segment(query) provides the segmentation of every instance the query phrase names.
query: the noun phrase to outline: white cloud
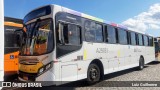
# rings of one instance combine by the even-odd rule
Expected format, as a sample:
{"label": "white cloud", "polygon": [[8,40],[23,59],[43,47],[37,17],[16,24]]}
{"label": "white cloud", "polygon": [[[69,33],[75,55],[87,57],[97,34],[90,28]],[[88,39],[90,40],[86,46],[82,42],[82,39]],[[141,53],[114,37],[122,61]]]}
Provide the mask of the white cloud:
{"label": "white cloud", "polygon": [[124,25],[128,27],[129,29],[137,31],[144,32],[147,30],[156,30],[160,29],[160,3],[159,3],[152,5],[147,12],[143,12],[136,16],[132,18],[130,18],[127,20],[123,22],[122,21],[122,25]]}

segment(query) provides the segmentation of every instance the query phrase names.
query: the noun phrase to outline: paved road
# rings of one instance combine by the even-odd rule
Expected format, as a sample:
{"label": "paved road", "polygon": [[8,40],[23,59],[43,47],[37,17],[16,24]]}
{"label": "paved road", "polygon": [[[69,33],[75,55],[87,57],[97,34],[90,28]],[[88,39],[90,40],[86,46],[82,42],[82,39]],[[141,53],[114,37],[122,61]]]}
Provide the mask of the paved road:
{"label": "paved road", "polygon": [[146,67],[142,70],[141,71],[136,69],[136,68],[126,70],[111,74],[109,74],[105,76],[105,80],[94,85],[93,84],[91,88],[87,87],[77,87],[76,90],[160,90],[160,87],[149,87],[151,88],[143,87],[105,87],[105,85],[107,82],[108,81],[160,81],[160,63],[156,62],[151,62],[153,63],[150,63],[144,66]]}
{"label": "paved road", "polygon": [[[70,86],[74,84],[76,87],[72,88],[74,87],[67,87],[69,88],[61,87],[44,87],[39,89],[42,90],[48,90],[52,89],[57,90],[70,90],[68,89],[73,90],[160,90],[160,87],[106,87],[106,82],[113,81],[160,81],[160,63],[155,62],[148,64],[147,64],[143,70],[141,71],[140,71],[135,68],[122,71],[111,74],[106,75],[104,81],[102,81],[94,85],[88,86],[87,87],[84,83],[80,82],[72,83],[65,86]],[[24,89],[26,88],[21,88],[17,89],[14,90],[30,90],[35,88]]]}

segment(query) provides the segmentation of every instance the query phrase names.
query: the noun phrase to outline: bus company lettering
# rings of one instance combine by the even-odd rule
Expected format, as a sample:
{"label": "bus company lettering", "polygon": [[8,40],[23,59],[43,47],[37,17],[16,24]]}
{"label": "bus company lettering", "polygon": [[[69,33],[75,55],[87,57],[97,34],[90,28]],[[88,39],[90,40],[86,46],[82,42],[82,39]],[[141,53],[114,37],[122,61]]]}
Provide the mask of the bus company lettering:
{"label": "bus company lettering", "polygon": [[106,48],[97,48],[96,53],[107,53],[108,51],[108,49]]}
{"label": "bus company lettering", "polygon": [[141,52],[141,49],[135,48],[134,47],[134,52]]}
{"label": "bus company lettering", "polygon": [[31,83],[33,82],[29,83],[17,83],[13,82],[12,85],[12,87],[42,87],[41,83]]}

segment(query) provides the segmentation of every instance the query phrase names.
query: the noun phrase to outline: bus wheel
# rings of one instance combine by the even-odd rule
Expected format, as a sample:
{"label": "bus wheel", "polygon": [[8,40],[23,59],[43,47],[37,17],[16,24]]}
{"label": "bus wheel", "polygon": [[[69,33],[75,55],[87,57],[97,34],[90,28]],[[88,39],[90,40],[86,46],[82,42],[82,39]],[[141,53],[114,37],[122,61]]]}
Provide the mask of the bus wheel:
{"label": "bus wheel", "polygon": [[141,56],[139,62],[139,70],[143,70],[144,66],[144,60]]}
{"label": "bus wheel", "polygon": [[87,72],[87,80],[88,84],[91,84],[89,85],[94,84],[95,84],[95,83],[100,81],[100,70],[98,66],[97,65],[93,63],[94,64],[90,64],[90,65]]}

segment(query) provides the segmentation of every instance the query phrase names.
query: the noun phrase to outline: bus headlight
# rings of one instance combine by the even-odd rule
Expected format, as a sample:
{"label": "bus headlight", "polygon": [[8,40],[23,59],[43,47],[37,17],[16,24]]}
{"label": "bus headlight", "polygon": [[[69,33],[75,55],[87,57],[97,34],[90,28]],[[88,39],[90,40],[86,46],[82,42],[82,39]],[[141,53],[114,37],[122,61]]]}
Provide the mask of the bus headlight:
{"label": "bus headlight", "polygon": [[44,66],[39,69],[38,74],[39,75],[45,72],[51,68],[52,66],[52,62]]}
{"label": "bus headlight", "polygon": [[45,69],[47,70],[48,69],[51,67],[51,64],[47,64],[49,65],[46,65]]}
{"label": "bus headlight", "polygon": [[40,74],[43,73],[44,69],[43,66],[41,69],[40,68],[38,73]]}

